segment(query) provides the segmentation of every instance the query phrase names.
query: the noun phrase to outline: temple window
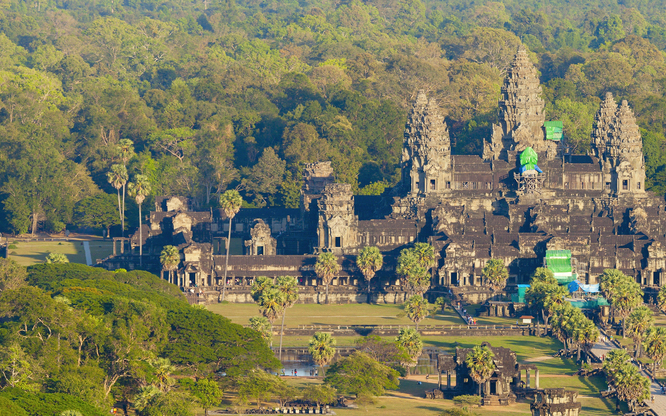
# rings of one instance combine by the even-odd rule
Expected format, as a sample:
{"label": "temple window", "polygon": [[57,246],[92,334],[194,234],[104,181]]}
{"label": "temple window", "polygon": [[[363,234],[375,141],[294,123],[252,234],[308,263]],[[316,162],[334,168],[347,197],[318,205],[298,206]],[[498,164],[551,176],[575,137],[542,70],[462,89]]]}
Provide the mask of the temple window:
{"label": "temple window", "polygon": [[264,247],[262,246],[258,246],[257,249],[257,255],[264,255]]}
{"label": "temple window", "polygon": [[628,180],[623,180],[622,183],[622,189],[624,190],[628,190]]}
{"label": "temple window", "polygon": [[446,189],[451,189],[451,183],[452,182],[448,181],[446,183]]}
{"label": "temple window", "polygon": [[469,189],[469,182],[463,182],[462,184],[462,188],[465,189]]}
{"label": "temple window", "polygon": [[436,181],[434,180],[430,180],[430,189],[432,190],[436,190]]}
{"label": "temple window", "polygon": [[335,247],[341,247],[341,237],[335,237]]}
{"label": "temple window", "polygon": [[641,182],[637,182],[637,189],[639,189],[640,191],[641,187]]}

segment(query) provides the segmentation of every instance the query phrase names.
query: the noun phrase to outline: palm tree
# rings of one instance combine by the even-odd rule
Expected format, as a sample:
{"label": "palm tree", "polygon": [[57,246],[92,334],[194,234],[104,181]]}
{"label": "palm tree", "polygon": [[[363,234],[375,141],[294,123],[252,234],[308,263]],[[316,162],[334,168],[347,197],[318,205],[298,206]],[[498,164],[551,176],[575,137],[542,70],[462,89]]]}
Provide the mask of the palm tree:
{"label": "palm tree", "polygon": [[258,276],[254,281],[251,288],[251,293],[250,291],[252,297],[255,302],[259,302],[261,296],[265,290],[274,286],[274,282],[272,278],[267,277],[263,276]]}
{"label": "palm tree", "polygon": [[482,276],[484,280],[491,288],[494,293],[502,289],[506,286],[506,282],[508,278],[508,272],[504,264],[503,260],[499,259],[490,259],[486,264],[482,272]]}
{"label": "palm tree", "polygon": [[142,248],[143,244],[142,233],[142,205],[147,195],[149,195],[151,191],[151,186],[148,177],[144,175],[137,175],[134,183],[129,183],[128,187],[129,195],[135,198],[137,204],[139,209],[139,237],[140,259],[140,268],[142,265]]}
{"label": "palm tree", "polygon": [[658,294],[657,298],[659,307],[662,312],[666,312],[666,285],[660,288]]}
{"label": "palm tree", "polygon": [[642,303],[642,299],[643,293],[639,284],[629,277],[627,279],[619,282],[615,288],[615,293],[611,299],[611,303],[615,310],[618,316],[622,319],[623,337],[625,336],[627,319],[628,315],[637,307]]}
{"label": "palm tree", "polygon": [[641,352],[641,344],[646,335],[648,330],[654,325],[654,318],[651,310],[646,306],[640,306],[631,312],[627,319],[627,329],[634,343],[634,358],[640,358]]}
{"label": "palm tree", "polygon": [[415,243],[413,248],[413,252],[416,256],[419,262],[427,271],[434,266],[435,262],[435,257],[434,248],[430,244],[426,243]]}
{"label": "palm tree", "polygon": [[648,331],[644,343],[644,349],[646,354],[653,362],[653,368],[652,372],[653,376],[656,374],[656,370],[661,364],[666,354],[666,328],[656,327],[651,327]]}
{"label": "palm tree", "polygon": [[416,325],[416,329],[418,332],[418,325],[420,321],[427,317],[430,311],[430,306],[427,300],[423,296],[419,295],[414,295],[406,302],[404,308],[407,315],[409,319],[413,321]]}
{"label": "palm tree", "polygon": [[324,367],[334,358],[336,351],[334,347],[336,344],[336,340],[328,333],[322,333],[316,332],[309,342],[308,350],[316,364],[320,366],[322,370],[322,375],[324,375]]}
{"label": "palm tree", "polygon": [[282,344],[286,311],[286,309],[291,308],[298,300],[298,284],[296,278],[289,276],[281,276],[277,278],[276,287],[282,294],[283,305],[282,314],[282,319],[280,335],[279,358],[281,361]]}
{"label": "palm tree", "polygon": [[260,313],[265,317],[266,317],[271,324],[271,334],[274,320],[283,313],[284,305],[284,294],[274,287],[270,287],[263,291],[259,299],[258,303],[260,307]]}
{"label": "palm tree", "polygon": [[377,247],[366,246],[361,251],[356,260],[357,265],[361,271],[367,283],[367,303],[371,303],[371,285],[370,283],[375,274],[383,265],[383,256]]}
{"label": "palm tree", "polygon": [[481,395],[482,384],[486,382],[492,375],[495,369],[494,354],[486,344],[481,346],[475,346],[471,352],[465,357],[465,363],[468,369],[468,373],[473,380],[478,384],[478,393],[480,397]]}
{"label": "palm tree", "polygon": [[168,271],[169,281],[171,283],[173,283],[172,278],[172,273],[177,267],[180,261],[180,256],[177,247],[170,245],[166,245],[163,249],[160,256],[160,261],[162,265],[163,269]]}
{"label": "palm tree", "polygon": [[395,343],[399,350],[405,353],[407,359],[400,364],[407,367],[413,367],[417,365],[418,359],[422,353],[423,345],[420,334],[415,330],[411,328],[401,328],[398,335],[395,339]]}
{"label": "palm tree", "polygon": [[[115,164],[111,166],[111,170],[107,174],[107,179],[110,184],[117,190],[118,198],[118,202],[119,214],[121,222],[121,236],[124,236],[124,193],[125,185],[128,180],[128,174],[125,165]],[[121,195],[120,190],[123,189],[123,204],[121,204]]]}
{"label": "palm tree", "polygon": [[233,217],[238,213],[242,205],[242,198],[237,190],[228,190],[220,196],[220,206],[229,219],[229,225],[228,238],[226,248],[226,260],[225,265],[222,298],[223,301],[226,294],[228,262],[229,258],[231,238],[232,222]]}
{"label": "palm tree", "polygon": [[[135,155],[134,148],[134,144],[132,140],[128,139],[120,139],[117,148],[121,158],[123,167],[127,168],[127,164],[131,158]],[[122,207],[123,219],[126,209],[125,199],[126,189],[125,184],[123,184],[122,189]],[[124,232],[124,226],[123,228],[123,234]],[[127,180],[124,182],[127,183]]]}
{"label": "palm tree", "polygon": [[333,278],[335,276],[341,271],[341,267],[338,263],[338,259],[333,253],[327,252],[319,253],[315,267],[315,272],[318,277],[320,277],[325,285],[326,295],[325,303],[329,304],[329,299],[328,295],[329,291],[329,285]]}
{"label": "palm tree", "polygon": [[412,293],[424,294],[427,290],[429,286],[429,280],[426,268],[421,263],[417,254],[413,249],[403,249],[400,253],[396,270],[397,274],[402,276],[406,279]]}
{"label": "palm tree", "polygon": [[173,366],[168,358],[158,358],[151,361],[150,364],[154,369],[155,385],[163,392],[167,392],[170,388],[176,382],[170,375],[175,371],[175,367]]}
{"label": "palm tree", "polygon": [[249,323],[250,328],[260,333],[266,342],[267,341],[270,345],[272,342],[271,322],[267,318],[263,316],[255,316],[250,318]]}

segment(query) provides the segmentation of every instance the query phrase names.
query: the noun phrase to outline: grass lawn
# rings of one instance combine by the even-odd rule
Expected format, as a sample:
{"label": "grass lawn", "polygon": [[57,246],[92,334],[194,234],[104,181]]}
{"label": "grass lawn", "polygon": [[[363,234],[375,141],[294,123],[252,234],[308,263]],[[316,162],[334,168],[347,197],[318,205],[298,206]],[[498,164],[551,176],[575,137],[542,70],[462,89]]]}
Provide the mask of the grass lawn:
{"label": "grass lawn", "polygon": [[[9,257],[22,265],[27,266],[44,262],[46,257],[50,253],[61,253],[66,255],[70,262],[77,263],[86,264],[84,249],[82,241],[58,242],[59,241],[47,242],[42,241],[36,242],[24,242],[20,241],[16,243],[17,248],[13,249],[9,249]],[[92,240],[90,243],[91,257],[94,265],[97,259],[102,259],[112,254],[112,241]]]}
{"label": "grass lawn", "polygon": [[[297,304],[286,312],[285,327],[295,327],[302,325],[414,325],[405,315],[401,305],[373,304],[343,304],[339,305]],[[235,323],[247,325],[251,316],[259,316],[259,307],[255,304],[218,303],[206,306],[210,310],[229,318]],[[454,311],[450,310],[428,317],[420,323],[421,326],[432,325],[460,325],[465,323]]]}

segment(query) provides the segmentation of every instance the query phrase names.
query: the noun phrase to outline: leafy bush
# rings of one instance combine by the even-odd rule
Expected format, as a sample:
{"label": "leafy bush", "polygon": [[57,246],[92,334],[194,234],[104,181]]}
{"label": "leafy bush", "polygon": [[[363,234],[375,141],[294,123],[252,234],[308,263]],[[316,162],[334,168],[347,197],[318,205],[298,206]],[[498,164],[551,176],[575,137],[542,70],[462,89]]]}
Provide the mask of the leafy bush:
{"label": "leafy bush", "polygon": [[11,249],[16,249],[18,248],[16,244],[10,244],[8,248]]}
{"label": "leafy bush", "polygon": [[[3,404],[3,400],[12,402],[14,406],[21,408],[23,412],[19,411],[6,414],[11,416],[26,415],[33,416],[58,415],[65,411],[72,410],[76,410],[87,416],[105,416],[106,412],[100,410],[91,404],[68,394],[56,393],[32,393],[16,388],[8,388],[0,392],[0,408],[4,408]],[[0,415],[3,415],[2,410],[0,410]]]}
{"label": "leafy bush", "polygon": [[480,405],[481,397],[476,395],[460,395],[453,398],[454,405],[461,407],[466,408],[470,406],[476,406]]}

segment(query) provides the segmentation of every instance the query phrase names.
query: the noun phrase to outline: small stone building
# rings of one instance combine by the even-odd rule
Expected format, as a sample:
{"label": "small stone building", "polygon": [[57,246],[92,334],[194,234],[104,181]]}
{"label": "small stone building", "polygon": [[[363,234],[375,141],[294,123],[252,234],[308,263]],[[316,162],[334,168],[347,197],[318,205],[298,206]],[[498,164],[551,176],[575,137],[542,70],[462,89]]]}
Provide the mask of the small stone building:
{"label": "small stone building", "polygon": [[576,402],[578,392],[566,390],[563,388],[552,388],[538,391],[535,396],[535,402],[530,405],[532,416],[579,416],[583,404]]}

